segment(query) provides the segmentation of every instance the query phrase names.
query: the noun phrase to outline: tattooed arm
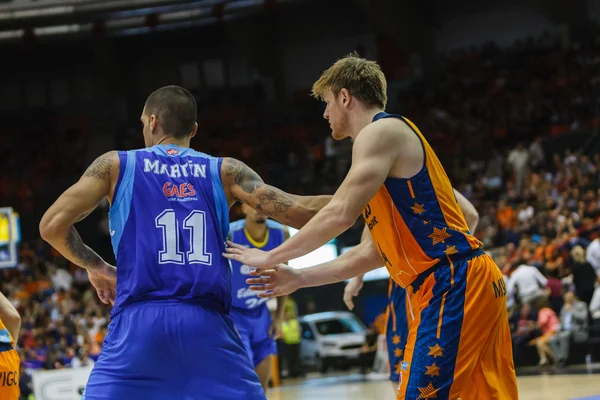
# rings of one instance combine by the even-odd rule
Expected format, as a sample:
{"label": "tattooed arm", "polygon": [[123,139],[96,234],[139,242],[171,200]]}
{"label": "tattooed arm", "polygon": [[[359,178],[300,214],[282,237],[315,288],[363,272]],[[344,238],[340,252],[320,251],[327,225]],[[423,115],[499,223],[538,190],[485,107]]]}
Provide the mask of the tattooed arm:
{"label": "tattooed arm", "polygon": [[40,235],[66,258],[75,264],[90,271],[104,268],[107,264],[97,253],[84,244],[73,224],[82,220],[96,208],[105,197],[111,200],[119,170],[119,158],[116,152],[108,152],[95,160],[85,172],[78,182],[65,191],[47,211],[40,222]]}
{"label": "tattooed arm", "polygon": [[289,194],[269,185],[265,184],[259,175],[244,163],[232,158],[225,158],[222,165],[221,176],[227,198],[230,204],[238,201],[264,213],[270,217],[282,223],[299,229],[303,226],[322,208],[329,202],[332,196],[297,196]]}

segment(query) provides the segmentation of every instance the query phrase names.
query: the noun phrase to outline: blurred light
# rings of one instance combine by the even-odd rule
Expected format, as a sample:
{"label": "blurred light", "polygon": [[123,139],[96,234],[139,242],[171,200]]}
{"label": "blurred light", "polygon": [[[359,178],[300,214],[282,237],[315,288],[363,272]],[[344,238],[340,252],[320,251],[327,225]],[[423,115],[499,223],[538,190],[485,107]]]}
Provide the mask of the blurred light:
{"label": "blurred light", "polygon": [[210,14],[206,10],[202,9],[195,10],[185,11],[180,11],[168,13],[161,14],[159,17],[160,21],[170,22],[178,20],[183,20],[201,17],[203,16],[207,16]]}
{"label": "blurred light", "polygon": [[64,25],[52,26],[46,27],[34,28],[33,32],[36,36],[51,35],[78,32],[80,31],[80,24],[73,24],[71,25]]}
{"label": "blurred light", "polygon": [[4,12],[0,13],[0,20],[5,19],[13,19],[26,18],[57,15],[68,14],[73,13],[75,8],[72,6],[55,6],[57,7],[39,8],[27,10]]}
{"label": "blurred light", "polygon": [[20,38],[22,37],[24,33],[24,29],[19,29],[21,30],[0,31],[0,40],[4,40]]}

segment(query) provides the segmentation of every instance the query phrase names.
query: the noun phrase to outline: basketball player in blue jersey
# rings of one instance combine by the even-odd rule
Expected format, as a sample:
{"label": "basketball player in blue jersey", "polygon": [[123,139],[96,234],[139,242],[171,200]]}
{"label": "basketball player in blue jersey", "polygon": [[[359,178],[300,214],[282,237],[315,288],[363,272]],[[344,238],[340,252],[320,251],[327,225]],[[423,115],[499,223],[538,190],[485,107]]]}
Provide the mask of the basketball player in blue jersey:
{"label": "basketball player in blue jersey", "polygon": [[[297,197],[265,184],[254,171],[241,162],[230,158],[215,158],[188,148],[197,131],[195,98],[186,90],[174,85],[156,90],[148,97],[141,118],[146,149],[131,151],[111,151],[96,159],[77,182],[63,193],[44,215],[40,223],[40,235],[70,261],[85,269],[102,302],[113,305],[110,326],[101,353],[89,378],[84,396],[85,400],[265,399],[264,391],[228,314],[232,300],[230,262],[222,257],[229,228],[228,211],[233,202],[240,201],[287,225],[300,228],[329,201],[330,196]],[[110,233],[118,268],[110,265],[82,241],[74,225],[94,210],[106,198],[110,204]]]}
{"label": "basketball player in blue jersey", "polygon": [[[277,297],[277,307],[273,320],[266,304],[267,299],[258,298],[258,292],[250,290],[246,281],[250,276],[251,268],[236,261],[232,261],[232,301],[230,315],[240,335],[247,352],[263,387],[266,392],[271,374],[272,354],[276,353],[276,345],[274,340],[280,337],[285,303],[287,296]],[[246,218],[230,224],[230,238],[235,242],[242,245],[266,250],[275,248],[289,238],[289,232],[287,228],[279,223],[268,219],[266,215],[243,204],[242,209]]]}

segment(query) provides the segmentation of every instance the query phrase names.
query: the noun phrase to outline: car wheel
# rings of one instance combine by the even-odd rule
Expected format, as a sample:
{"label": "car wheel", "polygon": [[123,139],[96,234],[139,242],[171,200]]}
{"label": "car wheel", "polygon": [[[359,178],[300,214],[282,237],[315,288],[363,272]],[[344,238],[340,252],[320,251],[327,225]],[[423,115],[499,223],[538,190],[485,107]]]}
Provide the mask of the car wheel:
{"label": "car wheel", "polygon": [[328,370],[330,366],[330,361],[326,358],[322,358],[318,355],[317,354],[316,361],[316,367],[318,371],[324,374],[327,373]]}

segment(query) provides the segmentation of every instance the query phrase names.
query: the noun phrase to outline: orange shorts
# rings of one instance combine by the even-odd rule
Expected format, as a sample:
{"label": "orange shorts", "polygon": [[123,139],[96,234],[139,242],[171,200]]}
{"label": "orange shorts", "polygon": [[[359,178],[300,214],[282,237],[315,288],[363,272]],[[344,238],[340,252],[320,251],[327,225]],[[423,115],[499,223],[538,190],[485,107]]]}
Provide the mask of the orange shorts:
{"label": "orange shorts", "polygon": [[478,249],[469,257],[451,257],[427,275],[407,287],[410,301],[410,311],[415,317],[410,326],[404,359],[401,368],[401,380],[397,400],[432,399],[474,400],[487,399],[515,400],[519,398],[512,356],[512,346],[506,306],[506,289],[501,271],[490,257]]}
{"label": "orange shorts", "polygon": [[[0,400],[18,400],[20,394],[19,385],[19,378],[20,362],[18,354],[13,348],[6,348],[4,349],[0,348]],[[1,347],[6,345],[0,344]]]}

